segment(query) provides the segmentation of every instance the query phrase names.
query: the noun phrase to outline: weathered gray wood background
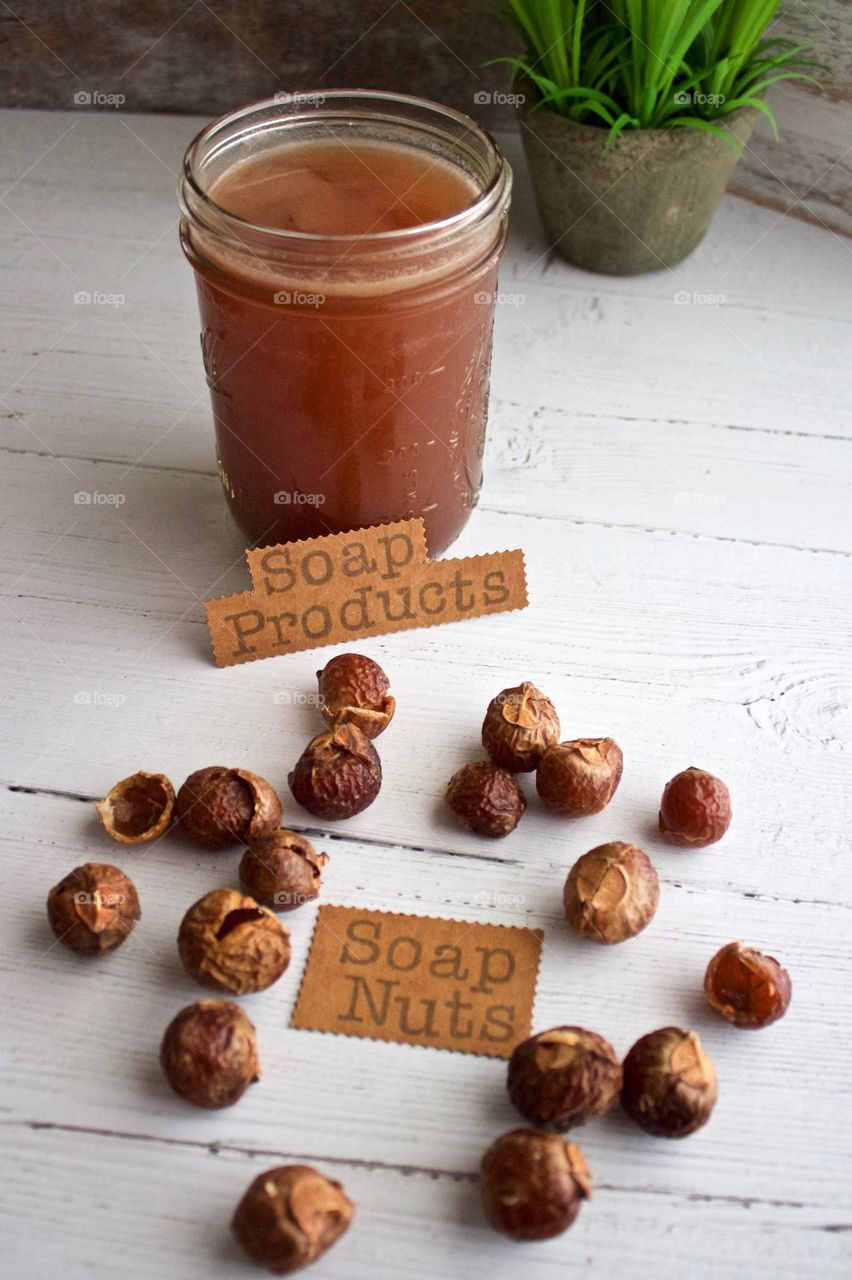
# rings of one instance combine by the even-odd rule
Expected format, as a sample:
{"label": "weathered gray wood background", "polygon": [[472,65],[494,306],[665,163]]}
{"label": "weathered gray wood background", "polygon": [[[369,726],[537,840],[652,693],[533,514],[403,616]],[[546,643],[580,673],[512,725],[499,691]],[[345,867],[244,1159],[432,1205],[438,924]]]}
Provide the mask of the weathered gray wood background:
{"label": "weathered gray wood background", "polygon": [[[506,89],[505,68],[483,68],[486,59],[516,47],[516,41],[495,16],[493,0],[352,0],[334,5],[318,0],[164,0],[148,5],[119,0],[90,0],[85,6],[57,0],[0,0],[0,105],[133,111],[180,111],[213,115],[275,91],[331,84],[414,91],[465,109],[492,125],[509,121],[512,108],[494,98]],[[772,207],[852,235],[852,57],[852,3],[848,0],[786,0],[773,33],[814,44],[815,56],[828,65],[821,88],[781,85],[774,98],[782,129],[781,143],[774,143],[768,124],[762,125],[734,179],[734,189]],[[118,95],[124,100],[114,106],[97,95]]]}

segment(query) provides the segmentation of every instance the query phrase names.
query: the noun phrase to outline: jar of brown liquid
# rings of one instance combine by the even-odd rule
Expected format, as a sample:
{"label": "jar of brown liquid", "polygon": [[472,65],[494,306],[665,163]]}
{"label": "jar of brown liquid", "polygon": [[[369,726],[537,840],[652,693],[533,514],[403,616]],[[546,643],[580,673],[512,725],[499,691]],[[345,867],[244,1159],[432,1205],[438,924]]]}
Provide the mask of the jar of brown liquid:
{"label": "jar of brown liquid", "polygon": [[457,537],[477,500],[481,482],[497,267],[505,242],[512,173],[493,142],[470,118],[426,100],[377,92],[322,91],[260,102],[215,121],[199,134],[186,152],[181,192],[183,248],[196,273],[204,366],[212,397],[220,475],[232,514],[250,542],[262,545],[423,516],[430,554],[438,554]]}

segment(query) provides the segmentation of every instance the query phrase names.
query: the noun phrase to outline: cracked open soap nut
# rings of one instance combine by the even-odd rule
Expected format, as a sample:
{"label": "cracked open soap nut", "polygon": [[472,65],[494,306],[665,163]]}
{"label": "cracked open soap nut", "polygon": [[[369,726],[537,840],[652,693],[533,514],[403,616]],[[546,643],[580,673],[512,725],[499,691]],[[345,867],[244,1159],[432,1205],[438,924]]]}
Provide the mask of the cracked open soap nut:
{"label": "cracked open soap nut", "polygon": [[487,709],[482,728],[482,744],[494,763],[512,772],[528,772],[534,770],[546,749],[558,741],[560,728],[557,712],[551,700],[531,683],[526,681],[518,686],[505,689],[492,700]]}
{"label": "cracked open soap nut", "polygon": [[354,724],[341,722],[328,731],[313,738],[308,744],[288,778],[290,789],[297,803],[316,816],[328,820],[349,818],[363,811],[376,799],[381,787],[382,771],[378,755],[369,738]]}
{"label": "cracked open soap nut", "polygon": [[258,1176],[247,1189],[233,1216],[232,1229],[235,1239],[250,1258],[274,1274],[283,1275],[295,1272],[317,1260],[347,1231],[356,1209],[339,1184],[309,1166],[289,1165],[270,1169]]}
{"label": "cracked open soap nut", "polygon": [[171,822],[175,803],[175,793],[171,782],[165,775],[140,771],[116,783],[104,798],[95,806],[105,830],[116,841],[126,844],[138,844],[155,838],[164,833]]}
{"label": "cracked open soap nut", "polygon": [[735,1026],[748,1029],[756,1029],[770,1025],[785,1014],[793,992],[789,973],[776,959],[746,945],[738,940],[721,948],[709,962],[704,981],[704,988],[708,1001],[713,1008]]}
{"label": "cracked open soap nut", "polygon": [[543,1240],[559,1235],[573,1223],[584,1200],[591,1196],[591,1175],[580,1148],[554,1133],[531,1129],[518,1129],[502,1135],[484,1152],[480,1169],[480,1189],[483,1209],[490,1224],[498,1231],[517,1241]]}
{"label": "cracked open soap nut", "polygon": [[693,1133],[708,1121],[717,1097],[717,1081],[713,1064],[703,1049],[697,1033],[674,1027],[665,1027],[641,1037],[632,1047],[623,1063],[624,1078],[621,1099],[625,1111],[647,1132],[655,1136],[679,1138]]}
{"label": "cracked open soap nut", "polygon": [[161,1043],[160,1062],[167,1080],[177,1094],[198,1107],[216,1109],[231,1106],[239,1100],[250,1085],[259,1079],[260,1073],[255,1028],[241,1008],[230,1000],[201,1000],[181,1010],[168,1026]]}
{"label": "cracked open soap nut", "polygon": [[466,764],[452,776],[445,790],[446,803],[463,827],[477,834],[494,838],[504,837],[514,830],[526,809],[526,799],[512,774],[507,770],[489,761],[483,761]]}
{"label": "cracked open soap nut", "polygon": [[615,944],[635,936],[647,926],[656,912],[659,900],[659,884],[656,871],[647,855],[635,845],[619,841],[615,841],[596,847],[580,857],[569,872],[564,889],[564,907],[567,920],[577,935],[604,944]]}
{"label": "cracked open soap nut", "polygon": [[523,1117],[534,1125],[564,1130],[583,1124],[607,1111],[619,1096],[622,1082],[621,1065],[611,1045],[596,1033],[577,1026],[560,1026],[533,1036],[516,1046],[509,1061],[507,1085],[511,1101]]}
{"label": "cracked open soap nut", "polygon": [[77,954],[88,956],[102,955],[119,947],[132,931],[141,914],[137,892],[133,884],[123,871],[109,864],[87,863],[75,868],[49,891],[47,906],[50,925],[57,939]]}
{"label": "cracked open soap nut", "polygon": [[188,909],[181,923],[178,936],[179,954],[186,970],[199,984],[239,995],[265,990],[281,977],[289,963],[291,953],[289,932],[268,909],[233,889],[219,889],[208,893]]}
{"label": "cracked open soap nut", "polygon": [[346,653],[331,659],[317,675],[322,715],[330,726],[340,723],[353,723],[369,738],[373,739],[381,734],[393,718],[396,706],[395,699],[391,696],[389,679],[379,664],[367,657],[356,653]]}
{"label": "cracked open soap nut", "polygon": [[731,799],[727,786],[718,778],[702,769],[690,767],[677,775],[667,783],[662,796],[658,819],[660,832],[667,842],[682,847],[700,848],[715,843],[725,835],[731,823]]}
{"label": "cracked open soap nut", "polygon": [[543,803],[553,812],[561,816],[576,818],[593,815],[603,810],[610,802],[621,780],[623,764],[622,750],[611,737],[579,739],[556,744],[546,751],[539,762],[536,774],[536,789]]}
{"label": "cracked open soap nut", "polygon": [[184,833],[195,842],[211,850],[222,848],[267,834],[280,826],[281,806],[276,792],[264,779],[248,771],[217,766],[211,766],[198,770],[189,776],[178,791],[174,813]]}
{"label": "cracked open soap nut", "polygon": [[310,841],[295,832],[281,829],[250,843],[242,858],[239,870],[241,883],[249,894],[259,903],[275,911],[289,911],[317,898],[320,890],[322,868],[328,863],[328,854],[317,853]]}

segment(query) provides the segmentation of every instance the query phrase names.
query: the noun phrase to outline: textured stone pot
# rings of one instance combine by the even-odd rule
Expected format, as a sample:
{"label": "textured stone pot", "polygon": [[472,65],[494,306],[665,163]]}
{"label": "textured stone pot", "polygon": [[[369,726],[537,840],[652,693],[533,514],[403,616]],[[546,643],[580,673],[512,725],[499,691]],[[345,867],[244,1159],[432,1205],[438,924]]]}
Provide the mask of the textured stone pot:
{"label": "textured stone pot", "polygon": [[[518,108],[523,142],[538,203],[549,236],[562,256],[581,268],[609,274],[637,274],[674,266],[690,254],[701,241],[738,160],[737,151],[709,133],[688,127],[624,131],[606,155],[603,151],[608,132],[603,128],[576,123],[544,107],[534,108],[536,99],[529,94]],[[742,108],[725,118],[725,125],[741,144],[746,144],[759,115],[755,108]]]}

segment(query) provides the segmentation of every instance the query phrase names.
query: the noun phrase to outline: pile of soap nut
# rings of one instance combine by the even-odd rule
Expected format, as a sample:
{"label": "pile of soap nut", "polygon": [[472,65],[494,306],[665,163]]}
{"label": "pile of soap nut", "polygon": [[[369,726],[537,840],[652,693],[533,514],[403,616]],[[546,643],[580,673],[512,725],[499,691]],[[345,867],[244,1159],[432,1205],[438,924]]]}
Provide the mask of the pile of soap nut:
{"label": "pile of soap nut", "polygon": [[[621,1064],[609,1041],[584,1027],[565,1025],[535,1035],[516,1047],[509,1062],[508,1089],[511,1102],[533,1128],[513,1130],[497,1139],[484,1154],[481,1167],[482,1207],[493,1226],[515,1240],[539,1240],[562,1233],[576,1218],[583,1199],[590,1195],[591,1177],[581,1150],[559,1134],[606,1112],[619,1097],[624,1110],[649,1134],[672,1138],[685,1137],[707,1123],[718,1095],[715,1070],[695,1032],[668,1025],[640,1037]],[[623,752],[611,736],[560,741],[560,723],[554,703],[529,681],[500,692],[487,707],[481,737],[488,759],[466,764],[450,779],[445,794],[447,804],[463,827],[484,837],[501,838],[514,831],[528,806],[516,774],[535,771],[536,791],[545,808],[563,818],[578,819],[599,813],[609,804],[622,778]],[[562,898],[567,921],[579,937],[603,944],[617,944],[635,936],[651,922],[659,903],[659,879],[650,858],[632,842],[612,841],[585,852],[569,870]],[[784,1014],[791,998],[791,978],[778,961],[736,941],[723,946],[708,964],[703,987],[710,1005],[737,1027],[755,1028],[769,1025]],[[671,778],[663,792],[657,821],[664,840],[679,847],[702,848],[720,840],[731,824],[731,798],[723,781],[693,766]]]}
{"label": "pile of soap nut", "polygon": [[[640,1038],[621,1064],[606,1039],[579,1026],[560,1026],[517,1045],[508,1066],[508,1096],[532,1127],[503,1134],[485,1153],[480,1171],[484,1213],[495,1228],[517,1240],[547,1239],[569,1227],[590,1189],[589,1172],[580,1149],[559,1134],[604,1113],[619,1096],[626,1111],[650,1134],[682,1137],[706,1123],[716,1099],[716,1074],[695,1033],[668,1026]],[[183,966],[198,984],[235,997],[266,990],[290,965],[290,934],[276,916],[317,898],[327,857],[299,833],[281,828],[282,804],[268,781],[246,770],[210,765],[191,774],[176,793],[166,775],[141,771],[118,782],[96,806],[106,832],[120,844],[134,845],[160,838],[172,827],[206,850],[243,845],[238,888],[212,890],[187,909],[176,941]],[[481,737],[490,759],[465,766],[449,781],[445,800],[464,827],[488,837],[505,836],[515,828],[528,803],[514,775],[535,769],[538,795],[547,807],[560,816],[579,817],[598,812],[608,804],[622,776],[622,752],[611,738],[559,742],[559,723],[553,703],[528,682],[499,694],[488,707]],[[390,723],[396,706],[380,666],[362,655],[344,653],[318,672],[317,701],[328,728],[310,741],[288,777],[292,795],[308,812],[325,819],[352,817],[377,797],[383,774],[373,741]],[[347,1230],[355,1210],[339,1184],[307,1166],[291,1165],[264,1171],[248,1187],[232,1218],[234,1235],[250,1257],[276,1274],[290,1273],[315,1260]],[[239,1004],[223,998],[201,1000],[179,1011],[164,1032],[159,1056],[166,1080],[183,1099],[204,1109],[234,1105],[260,1074],[256,1030]],[[580,936],[604,943],[620,942],[642,931],[656,911],[660,888],[651,860],[632,843],[612,842],[583,854],[568,874],[564,894],[566,919]],[[128,875],[114,865],[92,862],[76,868],[49,892],[47,913],[56,938],[80,955],[101,956],[119,947],[141,918],[138,894]],[[790,977],[777,961],[737,942],[723,947],[709,963],[704,987],[712,1007],[740,1028],[766,1026],[784,1013],[791,995]],[[660,810],[660,831],[674,844],[700,847],[721,838],[730,823],[730,800],[724,783],[701,770],[688,768],[666,786]]]}
{"label": "pile of soap nut", "polygon": [[[210,765],[191,774],[177,792],[166,775],[141,771],[117,783],[96,807],[106,832],[119,843],[131,846],[154,840],[174,829],[203,849],[216,850],[239,844],[244,847],[238,874],[242,888],[215,889],[187,909],[178,931],[177,948],[186,971],[200,985],[235,997],[266,990],[281,977],[291,961],[290,933],[276,916],[318,898],[326,858],[300,833],[281,828],[282,806],[269,782],[246,770]],[[293,796],[306,810],[325,819],[349,817],[367,807],[379,792],[383,772],[372,741],[390,724],[396,706],[384,671],[369,658],[350,653],[331,660],[319,674],[316,701],[328,728],[310,741],[288,777]],[[251,1182],[231,1220],[234,1235],[250,1257],[276,1274],[288,1274],[315,1260],[348,1229],[355,1208],[338,1183],[307,1166],[291,1165],[267,1170]],[[243,1009],[231,999],[203,999],[179,1011],[164,1032],[159,1058],[167,1081],[182,1098],[198,1107],[216,1109],[233,1105],[260,1076],[256,1031]],[[138,893],[128,875],[114,865],[91,862],[73,869],[48,895],[48,919],[58,940],[80,955],[98,957],[113,951],[127,938],[141,917]]]}

